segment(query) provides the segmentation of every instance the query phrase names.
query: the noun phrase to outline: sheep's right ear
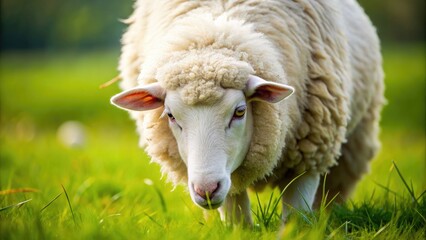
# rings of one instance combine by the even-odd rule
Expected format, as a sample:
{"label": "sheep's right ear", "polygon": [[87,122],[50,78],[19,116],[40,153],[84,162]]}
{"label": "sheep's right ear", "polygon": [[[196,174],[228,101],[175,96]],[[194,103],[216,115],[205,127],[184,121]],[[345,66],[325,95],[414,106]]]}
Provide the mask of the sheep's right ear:
{"label": "sheep's right ear", "polygon": [[123,109],[128,110],[140,111],[151,110],[163,106],[164,102],[165,94],[165,90],[157,83],[153,83],[142,87],[136,87],[129,90],[124,91],[116,95],[111,98],[111,103],[116,106]]}
{"label": "sheep's right ear", "polygon": [[250,75],[246,86],[245,93],[249,101],[262,101],[272,103],[276,103],[289,97],[294,92],[294,88],[288,85],[267,81],[259,77],[252,75]]}

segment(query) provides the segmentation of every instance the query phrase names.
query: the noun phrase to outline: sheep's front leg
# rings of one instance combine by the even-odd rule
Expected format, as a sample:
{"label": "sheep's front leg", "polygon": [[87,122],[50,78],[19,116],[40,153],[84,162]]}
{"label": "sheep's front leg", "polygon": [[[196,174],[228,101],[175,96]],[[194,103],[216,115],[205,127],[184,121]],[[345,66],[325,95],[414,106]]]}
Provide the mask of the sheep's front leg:
{"label": "sheep's front leg", "polygon": [[251,216],[250,202],[248,196],[247,192],[246,190],[236,195],[228,195],[224,203],[224,205],[219,208],[220,215],[222,220],[234,224],[241,224],[245,226],[252,226],[253,224]]}
{"label": "sheep's front leg", "polygon": [[[287,220],[287,218],[293,209],[304,210],[310,211],[311,210],[320,180],[320,173],[305,173],[288,186],[284,193],[282,198],[283,210],[283,218],[284,224]],[[287,184],[280,185],[281,192],[285,188]]]}

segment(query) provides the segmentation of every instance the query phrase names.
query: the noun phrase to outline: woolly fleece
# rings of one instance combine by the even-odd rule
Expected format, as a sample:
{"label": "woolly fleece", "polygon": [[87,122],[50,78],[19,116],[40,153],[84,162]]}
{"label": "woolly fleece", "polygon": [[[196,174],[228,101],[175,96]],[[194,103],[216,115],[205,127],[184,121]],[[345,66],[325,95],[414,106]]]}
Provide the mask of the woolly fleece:
{"label": "woolly fleece", "polygon": [[[123,38],[123,46],[119,69],[123,80],[120,86],[125,89],[157,81],[166,89],[183,89],[182,98],[186,104],[214,104],[223,94],[226,88],[243,89],[250,74],[254,74],[266,80],[291,85],[296,89],[295,95],[277,104],[253,102],[254,131],[248,154],[240,167],[232,173],[232,186],[229,194],[238,193],[250,186],[261,188],[267,184],[280,185],[286,182],[293,174],[305,171],[330,172],[330,186],[344,192],[368,169],[368,163],[379,149],[378,134],[379,114],[384,101],[383,94],[383,77],[379,44],[374,28],[358,4],[354,0],[240,1],[140,1],[136,1],[134,14],[127,20],[129,27]],[[171,181],[176,184],[187,181],[187,169],[179,155],[176,142],[168,126],[167,120],[159,117],[164,109],[142,112],[131,112],[131,116],[136,120],[141,144],[154,162],[159,163]]]}

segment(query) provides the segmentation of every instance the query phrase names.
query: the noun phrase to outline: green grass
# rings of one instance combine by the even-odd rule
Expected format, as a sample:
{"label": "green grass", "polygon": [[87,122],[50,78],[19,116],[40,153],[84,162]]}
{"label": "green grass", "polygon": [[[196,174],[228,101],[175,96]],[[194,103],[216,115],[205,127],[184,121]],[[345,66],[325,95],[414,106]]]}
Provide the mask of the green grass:
{"label": "green grass", "polygon": [[[381,137],[383,145],[381,153],[372,164],[371,173],[363,178],[350,201],[342,206],[331,205],[313,213],[297,212],[291,215],[284,232],[279,233],[280,223],[280,204],[275,208],[275,202],[280,192],[270,190],[257,194],[251,191],[252,210],[256,225],[255,229],[227,226],[220,221],[217,212],[205,218],[202,210],[194,205],[184,187],[180,186],[175,189],[161,177],[159,165],[149,164],[149,159],[137,145],[138,140],[133,123],[124,112],[109,105],[109,97],[119,91],[116,85],[100,90],[99,85],[116,76],[118,51],[46,54],[38,53],[2,53],[0,65],[0,142],[0,239],[240,239],[275,239],[277,235],[289,239],[425,239],[426,198],[424,194],[426,187],[425,144],[425,48],[422,44],[409,47],[386,46],[384,52],[388,104],[384,110]],[[86,132],[86,144],[77,148],[65,147],[57,138],[57,129],[64,121],[75,120],[84,124]]]}

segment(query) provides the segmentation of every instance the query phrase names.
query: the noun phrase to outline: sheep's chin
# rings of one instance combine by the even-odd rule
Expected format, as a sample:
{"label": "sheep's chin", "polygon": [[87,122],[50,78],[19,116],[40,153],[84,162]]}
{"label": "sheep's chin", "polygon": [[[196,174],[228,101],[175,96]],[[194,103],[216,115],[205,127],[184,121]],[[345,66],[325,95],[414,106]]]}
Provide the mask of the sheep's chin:
{"label": "sheep's chin", "polygon": [[214,210],[220,207],[221,205],[222,207],[223,201],[221,202],[216,204],[212,204],[202,205],[197,203],[197,205],[207,210]]}
{"label": "sheep's chin", "polygon": [[213,197],[210,201],[210,202],[200,197],[197,196],[192,198],[193,202],[200,207],[205,209],[210,210],[216,209],[218,208],[224,203],[225,197],[221,198],[222,197]]}

